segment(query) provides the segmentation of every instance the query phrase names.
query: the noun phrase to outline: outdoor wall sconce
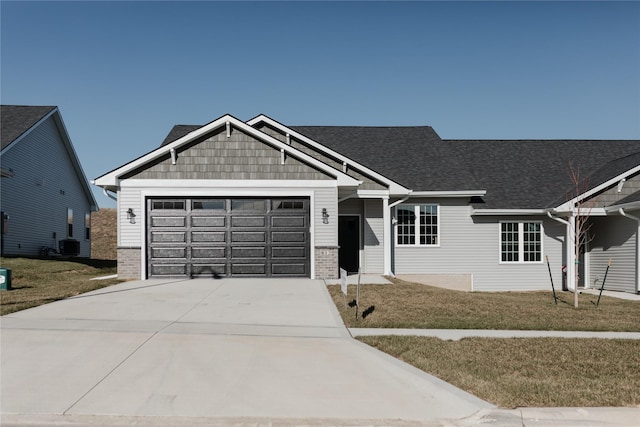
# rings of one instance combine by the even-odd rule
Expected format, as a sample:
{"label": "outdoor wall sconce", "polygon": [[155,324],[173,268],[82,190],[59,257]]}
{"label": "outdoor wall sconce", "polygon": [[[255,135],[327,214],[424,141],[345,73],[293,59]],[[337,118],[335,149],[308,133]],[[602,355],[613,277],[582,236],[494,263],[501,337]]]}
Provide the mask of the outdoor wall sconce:
{"label": "outdoor wall sconce", "polygon": [[135,224],[135,218],[136,216],[133,210],[133,208],[129,208],[127,212],[127,217],[129,220],[131,224]]}
{"label": "outdoor wall sconce", "polygon": [[329,215],[326,208],[323,208],[322,211],[322,218],[323,224],[328,224],[329,222]]}

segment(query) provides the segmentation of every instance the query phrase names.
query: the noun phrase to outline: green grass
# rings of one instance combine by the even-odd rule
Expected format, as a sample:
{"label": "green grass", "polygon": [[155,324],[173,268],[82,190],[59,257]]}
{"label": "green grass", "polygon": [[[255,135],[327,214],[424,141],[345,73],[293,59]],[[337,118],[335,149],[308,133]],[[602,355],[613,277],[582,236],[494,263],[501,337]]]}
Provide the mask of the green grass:
{"label": "green grass", "polygon": [[578,339],[543,338],[511,339],[468,338],[458,341],[443,341],[436,338],[420,337],[380,336],[376,337],[360,337],[361,341],[388,353],[500,407],[528,407],[636,406],[640,404],[640,340]]}
{"label": "green grass", "polygon": [[[393,285],[361,285],[359,316],[355,319],[355,307],[345,306],[345,299],[338,285],[328,287],[347,327],[386,328],[461,329],[567,330],[590,331],[640,331],[640,301],[629,301],[603,296],[597,308],[595,304],[598,296],[586,294],[579,295],[579,308],[573,308],[573,294],[568,292],[558,292],[559,302],[555,305],[551,291],[527,292],[466,292],[449,290],[393,279]],[[356,286],[348,286],[347,304],[355,299]]]}
{"label": "green grass", "polygon": [[8,258],[2,257],[0,261],[1,267],[12,269],[12,291],[0,291],[0,316],[77,295],[117,283],[123,281],[118,279],[96,280],[89,280],[92,278],[116,274],[116,261],[95,261],[83,259],[64,260],[60,259],[50,259]]}

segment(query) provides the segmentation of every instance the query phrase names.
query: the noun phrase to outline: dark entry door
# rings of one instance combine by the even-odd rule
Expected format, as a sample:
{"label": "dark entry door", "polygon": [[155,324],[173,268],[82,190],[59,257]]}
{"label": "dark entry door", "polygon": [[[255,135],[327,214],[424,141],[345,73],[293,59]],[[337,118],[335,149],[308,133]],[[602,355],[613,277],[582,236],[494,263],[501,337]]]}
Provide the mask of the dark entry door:
{"label": "dark entry door", "polygon": [[358,271],[359,265],[360,235],[359,233],[360,227],[358,216],[339,216],[338,225],[339,260],[339,266],[347,271],[352,273]]}

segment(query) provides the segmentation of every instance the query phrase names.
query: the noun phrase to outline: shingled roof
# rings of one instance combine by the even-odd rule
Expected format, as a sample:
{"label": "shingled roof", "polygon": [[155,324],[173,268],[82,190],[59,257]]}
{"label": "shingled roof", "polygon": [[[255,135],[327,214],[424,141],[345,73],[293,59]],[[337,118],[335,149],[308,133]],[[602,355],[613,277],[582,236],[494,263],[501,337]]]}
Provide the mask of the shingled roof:
{"label": "shingled roof", "polygon": [[458,157],[461,161],[464,168],[472,172],[476,180],[488,192],[484,198],[485,208],[498,209],[539,209],[555,207],[575,196],[575,186],[571,179],[570,173],[571,167],[580,174],[582,191],[595,187],[627,171],[640,164],[640,141],[622,140],[503,140],[496,141],[484,140],[449,140],[444,142],[452,147],[451,155]]}
{"label": "shingled roof", "polygon": [[[572,197],[573,184],[570,175],[570,167],[578,170],[591,189],[627,171],[640,164],[640,141],[636,140],[442,140],[431,127],[289,126],[294,130],[319,143],[414,191],[451,191],[486,190],[487,194],[477,208],[494,209],[543,209],[558,206]],[[161,144],[167,144],[202,126],[177,124]]]}
{"label": "shingled roof", "polygon": [[3,149],[17,139],[53,110],[57,107],[53,106],[29,106],[7,105],[2,105],[0,108],[0,135],[1,149]]}

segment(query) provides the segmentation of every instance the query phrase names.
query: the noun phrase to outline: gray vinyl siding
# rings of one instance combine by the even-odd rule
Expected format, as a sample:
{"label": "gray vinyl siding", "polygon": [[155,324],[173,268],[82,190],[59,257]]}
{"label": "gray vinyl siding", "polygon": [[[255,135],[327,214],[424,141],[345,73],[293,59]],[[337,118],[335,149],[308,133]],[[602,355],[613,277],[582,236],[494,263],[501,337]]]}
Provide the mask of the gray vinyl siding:
{"label": "gray vinyl siding", "polygon": [[151,164],[147,165],[122,178],[151,179],[237,179],[328,180],[333,178],[291,156],[286,155],[284,164],[281,164],[281,154],[280,150],[270,146],[236,129],[232,130],[231,135],[228,139],[225,128],[216,131],[204,139],[177,149],[177,158],[175,166],[169,153]]}
{"label": "gray vinyl siding", "polygon": [[611,259],[612,264],[607,274],[605,289],[618,291],[637,292],[636,283],[637,278],[636,271],[637,267],[636,244],[638,225],[636,221],[628,218],[613,216],[608,217],[591,217],[592,226],[589,233],[594,237],[589,244],[589,285],[593,288],[600,289],[606,271],[608,260]]}
{"label": "gray vinyl siding", "polygon": [[[338,243],[338,218],[337,187],[331,188],[319,188],[314,190],[314,206],[313,206],[315,221],[314,220],[315,236],[314,246],[328,246],[335,247]],[[322,208],[326,208],[329,215],[328,224],[323,223],[322,212]]]}
{"label": "gray vinyl siding", "polygon": [[[291,146],[326,164],[339,171],[343,171],[343,163],[312,147],[300,141],[296,138],[290,137]],[[359,189],[368,190],[383,190],[388,188],[386,186],[367,175],[353,168],[348,168],[346,173],[353,178],[363,182],[359,188]],[[258,127],[259,130],[283,142],[286,142],[286,135],[279,131],[269,126],[263,125],[265,126]]]}
{"label": "gray vinyl siding", "polygon": [[561,286],[561,268],[564,261],[563,243],[565,229],[563,225],[545,217],[497,217],[471,216],[471,210],[465,199],[411,199],[410,203],[438,203],[439,209],[440,245],[431,247],[408,247],[398,246],[393,241],[394,251],[395,274],[472,274],[474,291],[505,291],[551,289],[550,280],[546,263],[532,263],[508,264],[500,263],[499,224],[500,220],[527,221],[541,221],[543,225],[543,261],[545,255],[549,255],[556,288]]}
{"label": "gray vinyl siding", "polygon": [[49,117],[22,139],[2,153],[2,168],[13,170],[14,176],[2,179],[1,208],[10,218],[8,222],[8,232],[3,236],[4,254],[11,255],[39,255],[42,246],[57,248],[59,241],[67,238],[67,209],[73,209],[73,238],[80,242],[80,257],[90,257],[90,240],[85,239],[85,215],[91,212],[91,206],[83,187],[81,179],[76,173],[70,156],[54,121],[53,117]]}

